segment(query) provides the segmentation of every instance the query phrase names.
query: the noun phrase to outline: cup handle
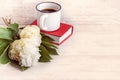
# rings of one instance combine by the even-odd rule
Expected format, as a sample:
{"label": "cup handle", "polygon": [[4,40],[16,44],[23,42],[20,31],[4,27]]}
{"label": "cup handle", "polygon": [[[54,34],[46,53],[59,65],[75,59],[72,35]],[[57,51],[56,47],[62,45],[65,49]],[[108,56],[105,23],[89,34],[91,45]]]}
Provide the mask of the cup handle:
{"label": "cup handle", "polygon": [[41,29],[46,30],[47,30],[47,26],[45,26],[45,20],[48,16],[49,15],[45,14],[41,16],[40,21],[40,25]]}

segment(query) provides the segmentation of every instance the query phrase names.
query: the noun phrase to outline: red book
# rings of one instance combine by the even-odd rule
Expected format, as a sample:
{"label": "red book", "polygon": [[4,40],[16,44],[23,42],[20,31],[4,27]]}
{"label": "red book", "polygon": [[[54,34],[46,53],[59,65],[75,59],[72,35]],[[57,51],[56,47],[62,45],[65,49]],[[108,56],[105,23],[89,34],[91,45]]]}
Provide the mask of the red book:
{"label": "red book", "polygon": [[[56,41],[52,42],[56,44],[59,45],[69,38],[72,34],[73,32],[73,26],[68,24],[62,23],[61,22],[60,27],[58,30],[54,31],[49,31],[49,32],[41,30],[41,34],[42,33],[54,39]],[[37,20],[36,20],[32,23],[30,24],[32,25],[37,25]]]}

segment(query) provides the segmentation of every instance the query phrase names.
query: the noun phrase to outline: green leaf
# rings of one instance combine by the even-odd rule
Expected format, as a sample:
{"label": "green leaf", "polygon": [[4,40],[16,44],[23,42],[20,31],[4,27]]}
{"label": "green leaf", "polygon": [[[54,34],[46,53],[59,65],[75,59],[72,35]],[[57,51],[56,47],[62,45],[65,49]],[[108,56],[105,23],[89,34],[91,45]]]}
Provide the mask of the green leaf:
{"label": "green leaf", "polygon": [[8,28],[9,29],[10,29],[16,32],[18,31],[18,27],[19,25],[15,23],[14,24],[10,24]]}
{"label": "green leaf", "polygon": [[6,28],[0,28],[0,39],[3,39],[12,40],[12,31]]}
{"label": "green leaf", "polygon": [[18,29],[19,25],[15,23],[14,24],[10,24],[8,28],[8,29],[12,31],[12,36],[13,40],[19,39],[18,33],[19,29],[19,27]]}
{"label": "green leaf", "polygon": [[52,48],[56,48],[57,50],[57,47],[50,42],[46,41],[42,41],[42,44],[46,46],[48,46]]}
{"label": "green leaf", "polygon": [[42,37],[42,40],[45,41],[51,42],[55,40],[53,39],[52,38],[41,33]]}
{"label": "green leaf", "polygon": [[42,39],[43,41],[47,41],[51,42],[54,41],[54,40],[48,37],[43,37]]}
{"label": "green leaf", "polygon": [[41,34],[42,36],[42,42],[40,48],[41,52],[40,52],[42,56],[41,56],[39,61],[42,62],[49,62],[50,60],[50,59],[46,57],[45,53],[49,54],[50,56],[50,54],[54,55],[58,55],[57,50],[56,52],[57,47],[53,44],[50,42],[55,41],[53,39],[43,34]]}
{"label": "green leaf", "polygon": [[40,51],[41,56],[39,61],[42,62],[49,62],[50,60],[51,59],[52,59],[50,55],[49,54],[48,50],[42,45],[41,44],[40,49],[41,53]]}
{"label": "green leaf", "polygon": [[57,50],[54,48],[53,48],[46,46],[46,48],[49,52],[51,55],[58,55]]}
{"label": "green leaf", "polygon": [[9,62],[9,59],[7,53],[8,47],[10,42],[15,41],[13,40],[17,39],[18,29],[18,24],[14,23],[15,24],[10,24],[10,26],[6,28],[0,28],[0,63],[5,64]]}
{"label": "green leaf", "polygon": [[5,48],[9,45],[9,41],[7,40],[0,39],[0,56],[2,54]]}
{"label": "green leaf", "polygon": [[20,66],[23,71],[27,70],[29,67]]}
{"label": "green leaf", "polygon": [[49,59],[52,59],[50,55],[49,54],[48,50],[42,45],[40,47],[41,53],[44,53],[42,55]]}
{"label": "green leaf", "polygon": [[9,57],[8,59],[7,51],[9,47],[9,44],[4,50],[0,57],[0,63],[5,64],[9,62]]}
{"label": "green leaf", "polygon": [[46,58],[43,56],[41,56],[39,60],[39,62],[50,62],[50,59]]}

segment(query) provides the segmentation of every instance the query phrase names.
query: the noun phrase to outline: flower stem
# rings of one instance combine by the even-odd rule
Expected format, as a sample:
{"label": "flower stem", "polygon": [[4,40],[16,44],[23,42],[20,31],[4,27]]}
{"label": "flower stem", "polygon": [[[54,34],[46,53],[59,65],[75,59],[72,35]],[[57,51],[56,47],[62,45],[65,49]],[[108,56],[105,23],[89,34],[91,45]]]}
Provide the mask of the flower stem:
{"label": "flower stem", "polygon": [[3,21],[4,21],[5,25],[9,26],[11,23],[11,19],[9,19],[2,17]]}

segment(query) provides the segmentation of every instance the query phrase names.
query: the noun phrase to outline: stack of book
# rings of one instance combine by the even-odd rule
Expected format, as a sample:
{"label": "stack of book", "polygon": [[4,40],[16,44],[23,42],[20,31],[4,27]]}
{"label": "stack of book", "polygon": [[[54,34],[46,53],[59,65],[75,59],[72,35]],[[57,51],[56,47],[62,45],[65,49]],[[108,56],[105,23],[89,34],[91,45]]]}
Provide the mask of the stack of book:
{"label": "stack of book", "polygon": [[[71,36],[73,32],[73,26],[68,24],[62,23],[61,22],[60,27],[58,30],[54,31],[45,31],[41,30],[41,34],[42,32],[43,34],[48,36],[54,39],[54,41],[52,43],[59,45],[61,44]],[[32,25],[37,25],[37,20],[35,20],[35,21],[30,24]]]}

